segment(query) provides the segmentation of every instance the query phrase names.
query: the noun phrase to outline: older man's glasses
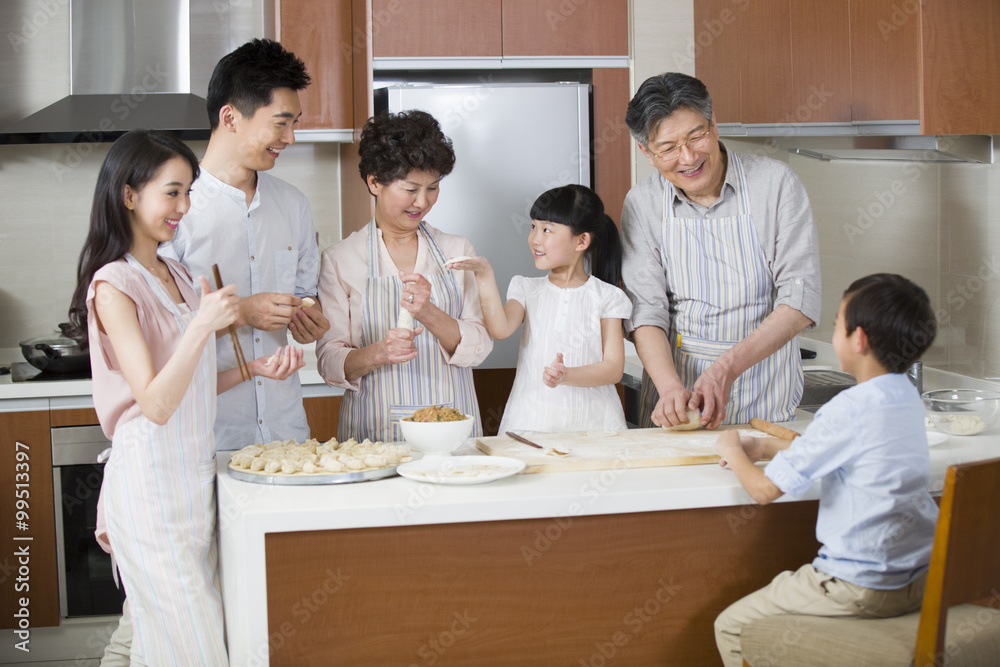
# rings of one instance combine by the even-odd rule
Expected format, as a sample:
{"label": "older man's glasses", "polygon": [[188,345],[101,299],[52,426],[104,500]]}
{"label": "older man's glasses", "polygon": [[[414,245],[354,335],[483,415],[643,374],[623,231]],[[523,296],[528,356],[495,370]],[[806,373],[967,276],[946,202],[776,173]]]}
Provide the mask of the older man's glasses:
{"label": "older man's glasses", "polygon": [[682,141],[657,153],[652,154],[653,158],[663,163],[668,163],[677,160],[680,156],[682,147],[687,146],[690,150],[695,151],[705,148],[709,143],[711,136],[711,128],[705,131],[690,137],[686,141]]}

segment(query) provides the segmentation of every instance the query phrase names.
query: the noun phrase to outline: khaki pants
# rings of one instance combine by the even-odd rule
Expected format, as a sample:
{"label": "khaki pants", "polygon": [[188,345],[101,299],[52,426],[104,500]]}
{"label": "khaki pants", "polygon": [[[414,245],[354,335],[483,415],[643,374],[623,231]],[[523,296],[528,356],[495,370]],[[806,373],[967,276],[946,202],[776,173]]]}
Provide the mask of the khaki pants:
{"label": "khaki pants", "polygon": [[802,614],[831,617],[844,616],[867,618],[883,618],[901,615],[918,609],[921,605],[926,577],[926,573],[903,588],[890,590],[867,589],[826,574],[807,564],[795,571],[786,571],[779,574],[765,587],[737,601],[721,613],[715,622],[715,635],[718,649],[726,667],[742,667],[740,636],[742,628],[755,620],[780,614]]}

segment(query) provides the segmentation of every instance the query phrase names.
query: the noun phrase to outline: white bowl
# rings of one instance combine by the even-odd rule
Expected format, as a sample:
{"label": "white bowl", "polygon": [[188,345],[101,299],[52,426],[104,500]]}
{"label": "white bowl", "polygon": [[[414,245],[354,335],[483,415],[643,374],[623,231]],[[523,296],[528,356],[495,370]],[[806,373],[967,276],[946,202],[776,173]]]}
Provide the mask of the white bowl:
{"label": "white bowl", "polygon": [[984,390],[968,389],[944,389],[925,392],[922,396],[927,416],[934,426],[944,432],[953,435],[975,435],[993,427],[1000,412],[1000,394]]}
{"label": "white bowl", "polygon": [[465,419],[453,421],[429,422],[417,422],[404,419],[399,420],[401,430],[406,441],[414,449],[422,452],[426,455],[436,455],[447,456],[464,444],[471,434],[473,426],[473,419],[467,415]]}

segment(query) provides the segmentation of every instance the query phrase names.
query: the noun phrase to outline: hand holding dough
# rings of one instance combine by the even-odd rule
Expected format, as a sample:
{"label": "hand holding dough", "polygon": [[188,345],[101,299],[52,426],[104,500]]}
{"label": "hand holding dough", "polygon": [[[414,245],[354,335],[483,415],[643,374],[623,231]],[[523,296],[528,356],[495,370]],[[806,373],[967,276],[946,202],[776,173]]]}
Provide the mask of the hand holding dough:
{"label": "hand holding dough", "polygon": [[411,313],[401,306],[397,319],[396,328],[402,328],[410,331],[414,331],[414,321]]}
{"label": "hand holding dough", "polygon": [[663,427],[667,430],[672,431],[686,431],[695,430],[701,428],[701,417],[702,417],[700,409],[696,409],[692,410],[688,410],[686,414],[689,422],[673,426]]}

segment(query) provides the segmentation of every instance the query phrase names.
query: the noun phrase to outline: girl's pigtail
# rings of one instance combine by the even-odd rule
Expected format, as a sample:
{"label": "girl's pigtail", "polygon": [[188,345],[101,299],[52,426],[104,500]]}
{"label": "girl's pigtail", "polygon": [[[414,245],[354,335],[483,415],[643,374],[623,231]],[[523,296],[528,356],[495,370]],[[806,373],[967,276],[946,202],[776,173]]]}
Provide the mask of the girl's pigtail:
{"label": "girl's pigtail", "polygon": [[617,287],[621,285],[621,276],[623,252],[618,228],[610,217],[606,213],[602,213],[592,235],[592,240],[588,251],[592,275],[605,282]]}

